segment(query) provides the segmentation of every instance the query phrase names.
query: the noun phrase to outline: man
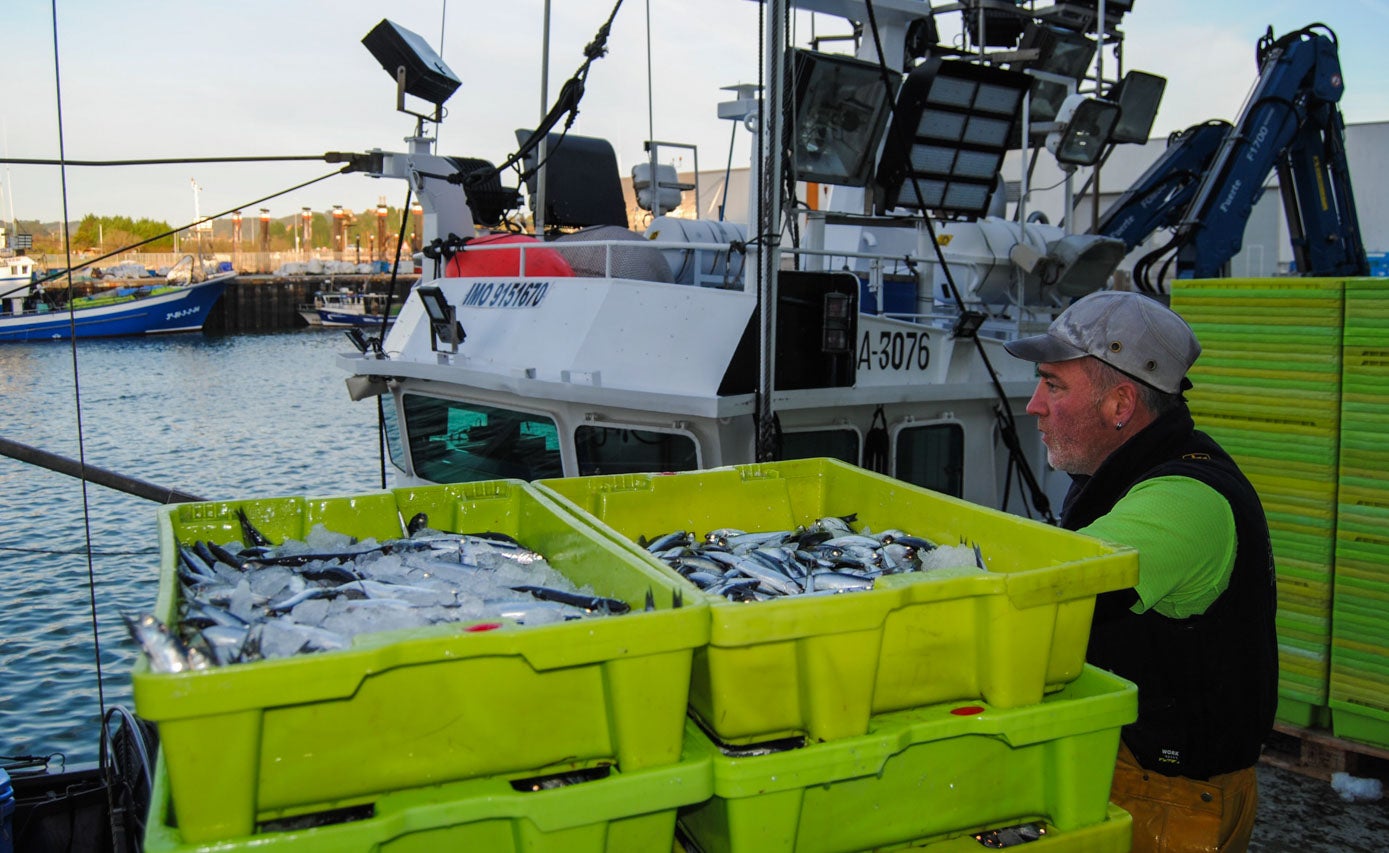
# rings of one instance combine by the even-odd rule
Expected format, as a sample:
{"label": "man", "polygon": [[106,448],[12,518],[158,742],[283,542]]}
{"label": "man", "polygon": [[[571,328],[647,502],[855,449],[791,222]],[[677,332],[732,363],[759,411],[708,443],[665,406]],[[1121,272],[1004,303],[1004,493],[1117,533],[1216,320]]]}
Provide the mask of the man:
{"label": "man", "polygon": [[1135,682],[1139,689],[1138,721],[1125,728],[1110,799],[1134,815],[1134,851],[1245,850],[1253,827],[1257,797],[1256,762],[1272,725],[1277,692],[1276,590],[1268,528],[1257,494],[1227,453],[1194,426],[1182,392],[1191,386],[1185,374],[1201,352],[1193,332],[1179,316],[1149,297],[1134,292],[1091,293],[1068,307],[1043,334],[1005,344],[1010,354],[1036,363],[1040,380],[1026,411],[1036,416],[1051,466],[1073,475],[1060,520],[1061,526],[1138,549],[1140,577],[1135,587],[1099,595],[1086,659]]}

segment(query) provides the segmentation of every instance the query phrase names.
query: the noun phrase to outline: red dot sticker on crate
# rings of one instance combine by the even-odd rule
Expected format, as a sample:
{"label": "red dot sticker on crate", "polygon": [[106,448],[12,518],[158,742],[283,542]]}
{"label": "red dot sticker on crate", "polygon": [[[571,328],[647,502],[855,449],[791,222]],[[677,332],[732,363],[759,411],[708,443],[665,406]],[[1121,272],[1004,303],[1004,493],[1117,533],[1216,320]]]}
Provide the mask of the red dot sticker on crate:
{"label": "red dot sticker on crate", "polygon": [[481,632],[493,630],[502,627],[501,623],[479,623],[464,628],[464,632]]}
{"label": "red dot sticker on crate", "polygon": [[951,714],[961,716],[970,716],[982,713],[986,710],[983,706],[975,705],[956,707],[950,711]]}

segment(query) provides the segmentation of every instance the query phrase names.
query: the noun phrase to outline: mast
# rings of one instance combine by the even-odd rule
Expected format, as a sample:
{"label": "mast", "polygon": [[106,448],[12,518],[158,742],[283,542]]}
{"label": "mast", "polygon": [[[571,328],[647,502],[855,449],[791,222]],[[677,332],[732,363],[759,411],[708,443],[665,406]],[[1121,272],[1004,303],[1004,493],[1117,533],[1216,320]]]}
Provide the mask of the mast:
{"label": "mast", "polygon": [[757,427],[756,460],[771,461],[775,451],[775,434],[772,404],[775,370],[775,344],[776,278],[780,263],[781,207],[783,130],[785,117],[785,83],[787,0],[770,0],[766,5],[768,19],[765,27],[764,66],[765,88],[759,128],[759,146],[762,164],[759,183],[758,230],[754,243],[757,247],[758,303],[760,307],[758,392],[756,405]]}

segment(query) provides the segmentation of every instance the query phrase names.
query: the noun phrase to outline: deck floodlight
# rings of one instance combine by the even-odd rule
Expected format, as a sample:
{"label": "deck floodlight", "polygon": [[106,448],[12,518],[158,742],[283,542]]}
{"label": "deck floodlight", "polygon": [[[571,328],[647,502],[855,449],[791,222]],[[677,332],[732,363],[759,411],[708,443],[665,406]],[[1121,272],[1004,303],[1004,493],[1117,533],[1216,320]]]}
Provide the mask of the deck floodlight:
{"label": "deck floodlight", "polygon": [[1165,87],[1166,78],[1148,73],[1134,70],[1128,72],[1108,94],[1107,99],[1120,105],[1120,117],[1114,128],[1111,140],[1116,143],[1143,143],[1148,140]]}
{"label": "deck floodlight", "polygon": [[1077,94],[1067,98],[1056,118],[1057,128],[1049,132],[1045,143],[1048,150],[1064,165],[1094,165],[1109,142],[1113,129],[1119,118],[1120,109],[1118,104]]}
{"label": "deck floodlight", "polygon": [[1085,75],[1097,48],[1096,41],[1079,32],[1035,21],[1029,21],[1019,44],[1019,52],[1036,53],[1035,59],[1025,59],[1011,65],[1015,69],[1031,69],[1041,73],[1032,81],[1029,115],[1029,121],[1035,124],[1053,121],[1066,97],[1074,91],[1074,87],[1048,77],[1052,76],[1078,81]]}
{"label": "deck floodlight", "polygon": [[409,94],[435,106],[434,120],[442,119],[442,106],[462,83],[422,36],[384,18],[361,41],[383,67],[397,82],[397,109],[402,112],[411,112],[404,108],[404,95]]}
{"label": "deck floodlight", "polygon": [[871,176],[874,158],[887,121],[891,98],[895,95],[896,75],[892,75],[893,91],[886,88],[878,65],[849,57],[798,49],[793,53],[796,88],[794,128],[794,167],[797,180],[865,187]]}
{"label": "deck floodlight", "polygon": [[1023,31],[1024,23],[1030,13],[1020,8],[1018,0],[961,0],[962,23],[972,44],[995,47],[1014,47]]}
{"label": "deck floodlight", "polygon": [[[1084,32],[1096,30],[1096,26],[1099,15],[1098,0],[1060,0],[1041,12],[1046,19],[1061,26]],[[1132,10],[1133,0],[1105,0],[1105,27],[1109,29],[1117,26],[1123,16]]]}
{"label": "deck floodlight", "polygon": [[431,329],[431,350],[437,350],[437,343],[441,339],[450,344],[453,352],[457,353],[459,344],[465,340],[466,334],[461,325],[456,319],[456,312],[454,307],[448,303],[440,288],[434,285],[422,285],[415,288],[429,320]]}
{"label": "deck floodlight", "polygon": [[351,327],[343,332],[359,353],[365,354],[369,347],[369,343],[364,333],[359,328]]}
{"label": "deck floodlight", "polygon": [[976,217],[986,214],[991,193],[1031,79],[1023,73],[962,61],[932,57],[911,72],[902,85],[877,174],[880,193],[877,202],[880,211],[899,207]]}

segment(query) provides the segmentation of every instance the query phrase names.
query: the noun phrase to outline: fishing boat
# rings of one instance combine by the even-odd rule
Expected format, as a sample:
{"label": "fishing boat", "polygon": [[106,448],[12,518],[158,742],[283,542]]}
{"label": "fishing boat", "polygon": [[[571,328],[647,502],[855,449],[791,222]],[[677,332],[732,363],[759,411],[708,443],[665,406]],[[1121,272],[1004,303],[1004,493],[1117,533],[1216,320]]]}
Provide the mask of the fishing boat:
{"label": "fishing boat", "polygon": [[[312,309],[315,319],[309,320],[307,309],[301,309],[301,314],[310,324],[331,327],[381,327],[389,299],[387,293],[340,291],[321,291],[316,293]],[[397,315],[400,305],[391,306],[392,316]]]}
{"label": "fishing boat", "polygon": [[[763,96],[743,86],[709,119],[734,121],[753,147],[751,186],[781,187],[786,176],[818,185],[830,201],[818,210],[796,210],[753,192],[745,220],[682,219],[671,215],[685,189],[653,163],[646,186],[652,218],[645,230],[630,230],[611,143],[570,133],[517,133],[530,147],[545,138],[549,196],[529,187],[540,234],[504,234],[496,200],[506,197],[487,161],[469,160],[465,171],[431,152],[431,140],[419,130],[408,153],[381,153],[372,174],[410,180],[424,209],[426,273],[383,338],[340,360],[356,398],[382,396],[392,462],[406,484],[700,469],[779,458],[833,457],[987,506],[1041,516],[1062,485],[1046,483],[1043,446],[1024,409],[1036,382],[1032,366],[1005,355],[1003,343],[1045,327],[1066,299],[1103,287],[1124,253],[1113,240],[1003,218],[1001,183],[994,183],[1006,143],[985,154],[987,176],[960,176],[921,182],[931,201],[912,201],[909,171],[884,141],[911,134],[887,125],[895,83],[885,88],[872,37],[864,36],[857,58],[791,48],[778,27],[766,78],[780,81],[783,57],[799,82]],[[1014,130],[1030,77],[970,63],[929,60],[938,75],[998,101],[978,113],[998,142]],[[925,4],[878,4],[878,35],[901,59],[908,34],[932,19]],[[863,22],[862,2],[796,4]],[[873,175],[895,174],[893,204],[874,198]],[[1026,270],[996,246],[1029,248],[1034,263]],[[770,141],[785,131],[799,141],[787,161]],[[934,221],[921,212],[939,207],[954,213]],[[890,65],[894,80],[910,69]]]}
{"label": "fishing boat", "polygon": [[124,336],[195,331],[201,330],[210,310],[222,294],[228,282],[237,277],[234,271],[208,273],[201,262],[192,255],[187,255],[171,268],[163,280],[147,285],[136,280],[124,281],[106,291],[72,298],[67,305],[59,303],[60,291],[56,288],[44,288],[42,281],[27,280],[0,293],[0,342],[20,342],[79,338]]}

